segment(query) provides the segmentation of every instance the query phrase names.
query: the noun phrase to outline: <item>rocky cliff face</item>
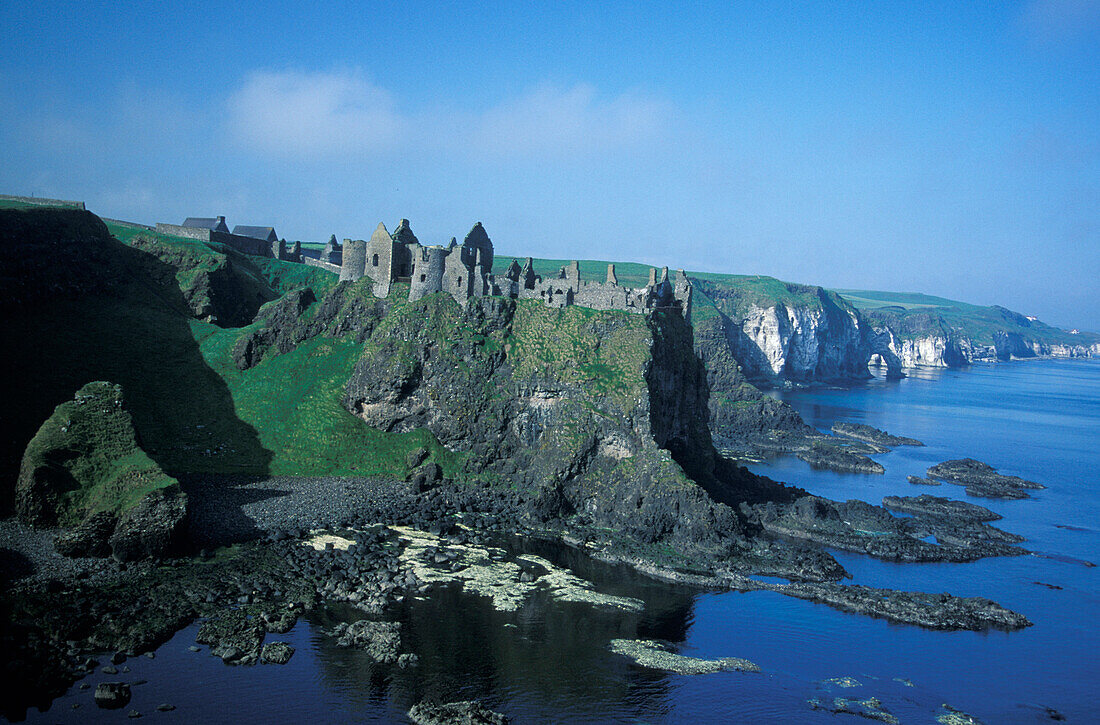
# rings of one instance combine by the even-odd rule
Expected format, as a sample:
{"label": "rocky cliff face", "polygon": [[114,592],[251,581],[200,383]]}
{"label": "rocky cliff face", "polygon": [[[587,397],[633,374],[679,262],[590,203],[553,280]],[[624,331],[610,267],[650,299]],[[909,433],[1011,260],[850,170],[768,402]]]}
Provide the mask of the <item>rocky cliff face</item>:
{"label": "rocky cliff face", "polygon": [[870,356],[870,331],[858,312],[838,296],[821,288],[777,283],[784,286],[786,294],[769,298],[731,285],[693,279],[693,283],[714,305],[718,312],[717,319],[700,320],[699,326],[709,327],[708,334],[720,327],[733,359],[737,360],[747,378],[752,382],[774,384],[860,379],[868,378],[867,363]]}
{"label": "rocky cliff face", "polygon": [[[788,490],[718,457],[708,432],[708,375],[693,349],[692,328],[677,314],[636,315],[571,307],[552,310],[537,302],[477,297],[463,307],[444,294],[409,302],[398,295],[370,304],[369,324],[360,331],[364,349],[345,388],[344,407],[374,428],[398,433],[427,429],[461,461],[457,476],[470,481],[508,482],[529,494],[532,515],[543,521],[571,515],[643,542],[670,541],[687,550],[724,551],[745,541],[737,514],[726,504],[790,497]],[[329,309],[351,310],[363,292],[343,283],[317,301],[304,293],[261,312],[265,324],[241,336],[235,356],[243,369],[261,357],[281,354],[312,334],[328,334]]]}
{"label": "rocky cliff face", "polygon": [[1057,341],[1051,336],[1064,337],[1068,334],[1044,325],[1034,330],[1031,321],[1007,310],[1002,315],[1018,329],[995,329],[981,331],[984,340],[975,340],[976,333],[969,332],[964,325],[951,325],[936,313],[926,312],[901,316],[895,312],[875,310],[868,314],[874,325],[870,365],[886,365],[889,369],[923,367],[957,368],[976,362],[1000,362],[1019,359],[1048,358],[1079,358],[1100,357],[1100,344],[1088,338],[1079,343]]}
{"label": "rocky cliff face", "polygon": [[[656,315],[651,318],[575,308],[552,310],[537,303],[491,298],[473,300],[463,309],[449,298],[437,295],[396,307],[381,323],[367,344],[346,391],[345,406],[375,428],[400,431],[428,427],[445,446],[466,454],[466,474],[487,479],[506,478],[537,494],[533,514],[546,519],[578,512],[594,523],[619,529],[643,541],[674,540],[692,546],[714,546],[740,538],[738,519],[727,507],[717,506],[687,478],[673,456],[692,469],[714,472],[715,460],[706,426],[706,378],[691,348],[691,329],[676,315]],[[751,485],[756,477],[737,471]]]}
{"label": "rocky cliff face", "polygon": [[789,405],[766,394],[748,382],[728,343],[727,334],[720,319],[712,318],[696,322],[694,336],[695,349],[704,366],[707,378],[709,420],[711,437],[722,450],[736,455],[757,455],[759,442],[794,436],[799,437],[816,434]]}

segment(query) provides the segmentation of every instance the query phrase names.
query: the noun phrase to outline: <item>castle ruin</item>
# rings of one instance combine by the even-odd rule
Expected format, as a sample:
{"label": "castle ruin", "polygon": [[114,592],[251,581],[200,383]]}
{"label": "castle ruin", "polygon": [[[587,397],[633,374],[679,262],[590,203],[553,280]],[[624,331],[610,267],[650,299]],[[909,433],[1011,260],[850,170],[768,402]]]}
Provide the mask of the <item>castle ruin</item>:
{"label": "castle ruin", "polygon": [[289,249],[285,239],[279,239],[273,227],[236,225],[231,233],[222,216],[208,218],[189,217],[180,225],[158,223],[155,228],[155,232],[211,243],[223,244],[243,253],[294,262],[302,262],[300,242],[296,242]]}
{"label": "castle ruin", "polygon": [[552,308],[576,305],[597,309],[643,313],[658,309],[677,309],[690,321],[693,286],[681,269],[674,284],[669,278],[668,268],[650,270],[648,283],[639,289],[619,286],[613,263],[608,265],[607,276],[604,282],[581,280],[578,261],[559,269],[557,276],[546,278],[535,274],[531,257],[521,267],[514,259],[502,276],[492,274],[494,247],[480,222],[476,223],[460,246],[454,237],[447,246],[424,246],[413,233],[407,219],[402,219],[392,235],[381,222],[369,240],[346,239],[343,246],[340,280],[354,281],[366,276],[373,280],[375,295],[388,296],[394,283],[410,284],[409,299],[415,300],[437,292],[446,292],[462,305],[470,298],[493,295],[521,299],[539,299]]}

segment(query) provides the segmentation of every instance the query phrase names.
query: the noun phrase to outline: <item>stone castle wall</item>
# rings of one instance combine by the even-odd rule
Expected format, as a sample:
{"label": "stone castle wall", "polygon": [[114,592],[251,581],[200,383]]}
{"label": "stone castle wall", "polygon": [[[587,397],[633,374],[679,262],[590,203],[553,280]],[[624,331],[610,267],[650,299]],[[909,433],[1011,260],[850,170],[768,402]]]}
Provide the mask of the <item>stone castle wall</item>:
{"label": "stone castle wall", "polygon": [[73,208],[81,210],[86,210],[84,201],[76,201],[55,199],[40,197],[26,197],[20,196],[0,195],[0,200],[23,203],[32,205]]}
{"label": "stone castle wall", "polygon": [[320,268],[338,275],[341,273],[341,265],[329,262],[319,259],[307,256],[302,256],[302,263],[307,265]]}
{"label": "stone castle wall", "polygon": [[285,241],[282,245],[283,257],[278,256],[278,243],[270,243],[265,240],[209,230],[209,229],[162,223],[158,223],[155,229],[157,233],[181,237],[206,242],[223,244],[245,254],[274,258],[285,258]]}
{"label": "stone castle wall", "polygon": [[692,285],[681,269],[675,282],[670,281],[667,268],[650,270],[648,285],[638,288],[629,288],[618,284],[613,264],[608,266],[606,281],[582,281],[578,261],[559,269],[557,275],[544,279],[534,273],[532,260],[528,258],[522,268],[514,262],[503,276],[492,274],[493,245],[480,222],[474,225],[460,246],[454,238],[448,246],[423,246],[413,233],[407,220],[403,219],[392,236],[383,223],[379,224],[369,240],[345,239],[342,251],[331,240],[325,249],[329,260],[304,257],[299,244],[288,250],[284,239],[273,242],[203,229],[158,223],[156,231],[202,241],[223,243],[245,253],[303,263],[338,273],[341,281],[355,281],[367,275],[373,282],[375,295],[387,297],[394,282],[406,282],[410,285],[409,300],[416,300],[438,292],[446,292],[462,305],[471,297],[500,295],[518,299],[538,299],[548,306],[558,308],[575,305],[596,309],[644,313],[659,309],[678,309],[690,322]]}

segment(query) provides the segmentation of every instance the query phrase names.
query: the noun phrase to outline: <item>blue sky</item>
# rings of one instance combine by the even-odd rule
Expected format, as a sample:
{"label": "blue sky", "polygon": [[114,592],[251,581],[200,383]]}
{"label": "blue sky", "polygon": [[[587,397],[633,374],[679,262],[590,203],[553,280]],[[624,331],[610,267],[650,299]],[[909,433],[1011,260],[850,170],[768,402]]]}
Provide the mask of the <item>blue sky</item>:
{"label": "blue sky", "polygon": [[81,199],[102,215],[152,223],[221,213],[234,223],[273,224],[286,239],[368,236],[378,222],[408,217],[423,242],[442,243],[481,220],[501,252],[548,257],[630,260],[700,270],[758,274],[829,286],[927,292],[984,304],[998,303],[1060,325],[1100,328],[1100,0],[1036,0],[1028,2],[715,3],[679,8],[669,3],[420,3],[397,3],[139,3],[12,3],[0,17],[0,192]]}

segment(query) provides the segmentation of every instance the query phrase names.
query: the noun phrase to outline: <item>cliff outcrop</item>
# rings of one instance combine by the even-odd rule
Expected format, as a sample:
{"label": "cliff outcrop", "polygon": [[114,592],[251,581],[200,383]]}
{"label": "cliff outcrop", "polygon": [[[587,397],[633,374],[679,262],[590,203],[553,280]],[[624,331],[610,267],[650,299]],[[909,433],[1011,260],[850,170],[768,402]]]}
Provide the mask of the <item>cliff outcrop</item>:
{"label": "cliff outcrop", "polygon": [[931,367],[956,368],[979,362],[1002,362],[1011,360],[1043,358],[1079,358],[1100,357],[1100,336],[1088,333],[1067,332],[999,306],[981,307],[959,303],[954,306],[908,308],[900,305],[891,305],[862,311],[873,329],[871,364],[895,368]]}
{"label": "cliff outcrop", "polygon": [[175,479],[167,475],[141,448],[120,386],[98,381],[83,386],[71,401],[60,404],[26,447],[16,487],[16,510],[22,521],[39,526],[66,526],[74,528],[59,538],[58,547],[64,553],[83,556],[112,554],[121,561],[161,556],[179,544],[187,513],[186,496]]}
{"label": "cliff outcrop", "polygon": [[702,312],[703,302],[697,303],[697,327],[706,332],[708,341],[726,344],[749,381],[767,385],[861,379],[869,377],[866,366],[870,353],[869,329],[856,309],[836,294],[819,287],[791,284],[768,278],[750,278],[768,283],[746,284],[692,277],[697,292],[712,304],[715,315]]}
{"label": "cliff outcrop", "polygon": [[[398,431],[428,428],[444,446],[465,454],[465,476],[509,481],[534,494],[533,514],[544,520],[576,514],[594,525],[611,527],[644,542],[675,541],[689,548],[722,548],[742,539],[739,520],[732,510],[708,498],[706,489],[730,501],[758,497],[765,488],[784,496],[784,489],[720,460],[712,447],[707,426],[705,372],[691,350],[691,329],[679,315],[658,313],[648,317],[578,308],[550,309],[534,301],[488,298],[471,300],[464,308],[440,294],[394,307],[370,338],[348,384],[344,405],[374,428]],[[685,470],[704,486],[694,485]]]}

